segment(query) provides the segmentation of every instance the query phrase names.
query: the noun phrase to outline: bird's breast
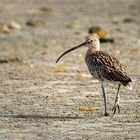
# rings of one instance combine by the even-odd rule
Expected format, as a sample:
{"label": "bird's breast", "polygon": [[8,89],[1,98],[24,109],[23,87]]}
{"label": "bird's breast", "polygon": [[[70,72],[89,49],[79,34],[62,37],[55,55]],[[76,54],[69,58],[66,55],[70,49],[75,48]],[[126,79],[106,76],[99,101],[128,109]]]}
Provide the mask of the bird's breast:
{"label": "bird's breast", "polygon": [[95,60],[94,54],[91,54],[93,53],[88,50],[85,57],[85,61],[89,71],[94,78],[101,79],[101,78],[98,66],[96,61],[98,60],[96,58]]}

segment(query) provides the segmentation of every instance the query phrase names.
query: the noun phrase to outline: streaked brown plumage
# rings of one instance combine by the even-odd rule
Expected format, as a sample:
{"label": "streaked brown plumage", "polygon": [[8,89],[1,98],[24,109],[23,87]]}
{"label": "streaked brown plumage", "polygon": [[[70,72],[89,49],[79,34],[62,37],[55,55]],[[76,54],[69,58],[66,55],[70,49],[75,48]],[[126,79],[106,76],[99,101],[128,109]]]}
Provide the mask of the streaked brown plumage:
{"label": "streaked brown plumage", "polygon": [[128,83],[132,81],[131,80],[127,75],[124,69],[119,61],[114,57],[105,52],[99,51],[97,51],[93,52],[89,49],[86,54],[85,60],[87,65],[90,72],[93,76],[94,77],[103,81],[106,80],[114,82],[118,82],[123,85],[126,86],[127,86]]}
{"label": "streaked brown plumage", "polygon": [[118,108],[118,112],[120,112],[119,101],[119,90],[121,85],[122,85],[126,86],[130,84],[128,83],[133,81],[127,76],[127,75],[124,69],[119,61],[114,57],[105,52],[100,51],[100,42],[98,38],[96,37],[88,37],[88,39],[83,43],[77,46],[70,49],[65,52],[58,58],[56,62],[58,62],[59,61],[61,57],[70,52],[83,46],[89,47],[88,48],[85,58],[85,61],[89,70],[89,71],[94,78],[98,79],[101,83],[101,85],[103,93],[105,109],[105,116],[107,116],[109,115],[107,111],[106,100],[106,96],[104,88],[104,82],[106,81],[115,82],[118,84],[118,88],[116,97],[114,106],[112,110],[114,115],[116,113],[116,109]]}

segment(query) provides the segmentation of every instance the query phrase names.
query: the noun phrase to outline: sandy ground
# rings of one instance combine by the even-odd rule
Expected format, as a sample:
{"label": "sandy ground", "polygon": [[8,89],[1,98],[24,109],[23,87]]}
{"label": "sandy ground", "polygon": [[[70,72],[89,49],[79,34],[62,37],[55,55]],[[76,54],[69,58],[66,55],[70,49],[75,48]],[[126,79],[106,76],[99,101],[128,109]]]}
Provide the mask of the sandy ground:
{"label": "sandy ground", "polygon": [[[86,0],[0,0],[0,24],[7,27],[13,21],[21,27],[14,26],[14,29],[10,29],[5,31],[1,31],[0,36],[0,112],[0,140],[7,140],[81,140],[122,140],[127,139],[132,140],[136,140],[140,139],[140,77],[140,0]],[[84,62],[85,48],[76,51],[68,55],[57,64],[55,62],[58,56],[65,50],[78,44],[83,42],[88,34],[88,29],[92,26],[99,26],[108,31],[108,36],[115,39],[115,43],[103,43],[101,49],[117,57],[123,64],[126,68],[129,75],[133,81],[133,90],[129,91],[122,87],[120,92],[121,100],[121,113],[113,116],[111,111],[114,102],[117,85],[108,84],[106,87],[108,106],[110,117],[103,117],[103,102],[100,84],[97,80],[91,78]]]}

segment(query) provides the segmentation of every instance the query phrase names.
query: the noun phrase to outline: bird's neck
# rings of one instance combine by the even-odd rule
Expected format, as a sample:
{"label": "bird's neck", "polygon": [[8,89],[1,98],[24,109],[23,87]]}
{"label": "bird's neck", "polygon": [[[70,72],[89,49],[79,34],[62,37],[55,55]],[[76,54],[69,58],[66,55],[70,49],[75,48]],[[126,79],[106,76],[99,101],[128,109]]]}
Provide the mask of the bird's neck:
{"label": "bird's neck", "polygon": [[97,51],[89,48],[87,51],[86,55],[91,55]]}
{"label": "bird's neck", "polygon": [[98,44],[94,47],[95,46],[90,46],[89,48],[91,51],[92,52],[100,51],[100,44]]}
{"label": "bird's neck", "polygon": [[96,48],[89,48],[88,50],[92,53],[98,51],[100,51],[100,48],[98,47]]}

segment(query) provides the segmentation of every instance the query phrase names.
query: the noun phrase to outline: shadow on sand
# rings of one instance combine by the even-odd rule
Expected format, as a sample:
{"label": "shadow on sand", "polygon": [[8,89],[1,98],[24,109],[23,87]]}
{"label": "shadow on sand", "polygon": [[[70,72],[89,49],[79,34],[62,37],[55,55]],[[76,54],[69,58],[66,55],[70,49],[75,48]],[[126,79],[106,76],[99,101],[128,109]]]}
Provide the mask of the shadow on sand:
{"label": "shadow on sand", "polygon": [[56,119],[72,119],[70,120],[77,119],[81,119],[84,117],[74,116],[55,116],[41,115],[23,115],[9,114],[4,114],[2,115],[1,113],[0,118],[7,118],[11,119],[9,118],[17,119],[15,118],[24,119],[53,119],[51,120]]}

